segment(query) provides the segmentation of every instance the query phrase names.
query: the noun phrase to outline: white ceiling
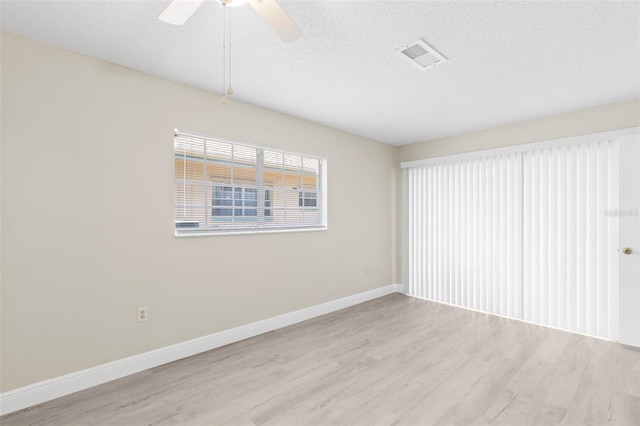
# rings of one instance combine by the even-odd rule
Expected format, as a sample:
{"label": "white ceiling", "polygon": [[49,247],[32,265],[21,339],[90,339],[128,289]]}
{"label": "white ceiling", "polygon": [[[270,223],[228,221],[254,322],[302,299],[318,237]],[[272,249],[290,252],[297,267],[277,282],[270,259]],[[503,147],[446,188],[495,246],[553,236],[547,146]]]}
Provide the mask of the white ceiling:
{"label": "white ceiling", "polygon": [[[232,28],[232,81],[237,99],[391,144],[404,144],[632,98],[640,97],[640,2],[542,1],[320,1],[279,1],[303,32],[305,37],[286,45],[268,28],[249,5],[230,9]],[[169,1],[58,1],[2,0],[0,8],[2,30],[213,92],[221,93],[222,7],[213,0],[208,0],[181,28],[160,22],[157,17]],[[394,50],[420,37],[450,60],[443,65],[422,71]]]}

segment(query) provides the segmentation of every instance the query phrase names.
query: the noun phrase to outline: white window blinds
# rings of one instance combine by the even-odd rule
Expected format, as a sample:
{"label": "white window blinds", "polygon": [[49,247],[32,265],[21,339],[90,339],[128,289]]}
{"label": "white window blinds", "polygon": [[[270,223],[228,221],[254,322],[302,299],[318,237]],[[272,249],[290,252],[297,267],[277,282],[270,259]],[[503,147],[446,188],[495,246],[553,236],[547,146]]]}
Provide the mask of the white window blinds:
{"label": "white window blinds", "polygon": [[[176,185],[175,228],[176,235],[188,235],[292,229],[325,228],[326,194],[324,182],[325,162],[322,158],[231,142],[176,131],[174,152]],[[300,194],[304,194],[304,202],[300,202]]]}
{"label": "white window blinds", "polygon": [[410,295],[596,336],[613,339],[618,338],[617,218],[605,214],[617,206],[618,188],[618,147],[616,139],[591,139],[587,142],[556,144],[534,144],[511,150],[501,150],[404,164],[405,234],[405,291]]}
{"label": "white window blinds", "polygon": [[518,254],[521,246],[521,162],[517,153],[500,156],[462,160],[405,169],[405,180],[408,187],[409,240],[408,253],[409,295],[507,316],[517,317],[521,315],[521,258]]}
{"label": "white window blinds", "polygon": [[618,286],[617,219],[606,214],[618,203],[618,141],[603,141],[535,150],[523,153],[524,234],[523,255],[524,262],[523,287],[523,319],[533,322],[592,335],[614,339],[618,338]]}

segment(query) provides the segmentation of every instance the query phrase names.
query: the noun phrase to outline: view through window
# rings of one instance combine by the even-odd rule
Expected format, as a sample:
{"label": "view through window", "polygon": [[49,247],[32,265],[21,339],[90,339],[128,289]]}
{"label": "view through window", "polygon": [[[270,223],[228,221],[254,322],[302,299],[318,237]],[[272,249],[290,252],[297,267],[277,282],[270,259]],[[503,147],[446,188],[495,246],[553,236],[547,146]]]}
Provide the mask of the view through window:
{"label": "view through window", "polygon": [[309,155],[292,153],[270,148],[254,146],[185,133],[177,131],[174,146],[176,186],[175,227],[176,235],[189,235],[288,229],[324,228],[326,223],[324,215],[326,199],[323,186],[325,161],[321,158]]}

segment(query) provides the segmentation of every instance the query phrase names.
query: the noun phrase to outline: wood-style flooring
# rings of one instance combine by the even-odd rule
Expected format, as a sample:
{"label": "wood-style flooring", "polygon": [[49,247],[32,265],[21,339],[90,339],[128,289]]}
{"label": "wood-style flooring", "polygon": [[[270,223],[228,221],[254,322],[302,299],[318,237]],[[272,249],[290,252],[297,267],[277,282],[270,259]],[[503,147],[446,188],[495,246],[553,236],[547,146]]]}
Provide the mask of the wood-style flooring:
{"label": "wood-style flooring", "polygon": [[279,330],[146,371],[2,417],[0,423],[4,426],[37,424],[58,425],[427,425],[433,424],[572,425],[640,425],[640,352],[609,342],[394,294]]}

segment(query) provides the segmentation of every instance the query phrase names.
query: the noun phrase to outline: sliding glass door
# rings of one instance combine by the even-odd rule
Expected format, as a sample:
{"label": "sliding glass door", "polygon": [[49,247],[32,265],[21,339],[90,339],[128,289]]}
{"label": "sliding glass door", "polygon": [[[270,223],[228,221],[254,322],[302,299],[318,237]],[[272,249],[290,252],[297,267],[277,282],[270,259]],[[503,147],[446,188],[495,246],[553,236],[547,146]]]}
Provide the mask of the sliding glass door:
{"label": "sliding glass door", "polygon": [[[502,149],[403,163],[405,228],[405,292],[409,295],[618,341],[620,332],[620,258],[619,249],[620,203],[620,141],[623,136],[637,134],[637,129],[620,131]],[[638,293],[635,313],[640,310],[640,289]]]}

